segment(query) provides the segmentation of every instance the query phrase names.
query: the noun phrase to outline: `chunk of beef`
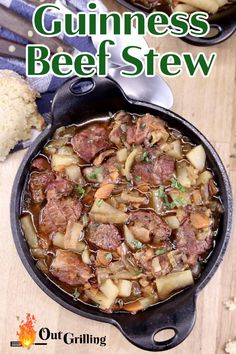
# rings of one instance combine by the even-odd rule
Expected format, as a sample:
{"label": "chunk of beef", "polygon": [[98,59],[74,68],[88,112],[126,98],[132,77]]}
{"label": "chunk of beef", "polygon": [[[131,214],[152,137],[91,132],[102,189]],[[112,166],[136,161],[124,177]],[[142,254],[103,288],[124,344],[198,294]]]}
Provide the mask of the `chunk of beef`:
{"label": "chunk of beef", "polygon": [[44,208],[42,214],[42,219],[40,225],[40,230],[47,234],[58,231],[65,232],[67,224],[69,220],[76,221],[80,218],[82,209],[82,204],[77,199],[73,199],[69,197],[65,198],[59,199],[50,199]]}
{"label": "chunk of beef", "polygon": [[110,251],[115,251],[122,241],[122,238],[120,234],[118,229],[113,225],[107,224],[101,224],[99,225],[91,223],[89,229],[88,242],[92,244],[94,247]]}
{"label": "chunk of beef", "polygon": [[80,255],[73,252],[64,250],[58,249],[56,255],[51,264],[50,270],[53,275],[61,281],[70,285],[75,286],[80,285],[84,285],[91,278],[92,274],[90,267],[82,262]]}
{"label": "chunk of beef", "polygon": [[49,161],[44,157],[38,157],[34,159],[31,164],[31,168],[36,170],[40,172],[48,170],[52,169],[51,168]]}
{"label": "chunk of beef", "polygon": [[126,112],[120,111],[116,116],[114,122],[113,127],[109,135],[109,137],[110,141],[116,145],[117,147],[121,147],[123,146],[123,142],[127,139],[126,138],[127,125],[131,123],[132,119],[132,117],[128,114]]}
{"label": "chunk of beef", "polygon": [[97,153],[110,147],[110,143],[108,137],[108,133],[105,127],[97,125],[92,125],[84,129],[73,137],[71,141],[74,151],[84,160],[89,163],[93,160]]}
{"label": "chunk of beef", "polygon": [[168,239],[168,238],[171,234],[171,230],[167,223],[152,211],[138,211],[130,214],[131,216],[131,222],[134,226],[132,230],[134,233],[134,237],[135,235],[135,229],[142,228],[147,230],[153,243],[158,243],[161,241]]}
{"label": "chunk of beef", "polygon": [[136,181],[136,184],[149,183],[147,184],[156,185],[165,184],[169,182],[173,176],[173,175],[175,168],[175,163],[174,159],[164,155],[161,156],[149,162],[142,161],[135,164],[133,168],[132,175],[138,177],[136,176],[142,177]]}
{"label": "chunk of beef", "polygon": [[46,191],[47,200],[63,197],[69,196],[72,192],[74,188],[74,184],[73,182],[66,179],[61,178],[61,179],[56,180],[48,184]]}
{"label": "chunk of beef", "polygon": [[44,172],[35,172],[31,173],[30,179],[29,182],[29,187],[32,197],[32,198],[35,203],[39,203],[43,202],[46,198],[45,191],[48,185],[55,180],[55,175],[52,171],[48,170]]}
{"label": "chunk of beef", "polygon": [[190,265],[194,265],[197,260],[198,256],[202,255],[203,254],[212,247],[213,243],[213,236],[211,231],[208,236],[204,239],[199,241],[196,237],[197,233],[197,231],[191,224],[190,220],[188,218],[179,229],[176,235],[176,248],[182,251],[186,254],[187,258],[187,263]]}
{"label": "chunk of beef", "polygon": [[169,135],[164,126],[164,123],[160,119],[149,114],[142,117],[137,119],[137,123],[134,125],[128,127],[127,132],[127,141],[129,145],[136,144],[143,144],[147,147],[156,143],[160,141],[166,141]]}
{"label": "chunk of beef", "polygon": [[154,174],[158,176],[160,181],[160,184],[165,184],[169,182],[173,176],[173,175],[175,168],[175,163],[174,159],[171,158],[163,155],[164,156],[160,156],[155,162],[154,169]]}
{"label": "chunk of beef", "polygon": [[134,253],[134,257],[135,259],[141,267],[142,268],[149,272],[153,271],[152,270],[152,259],[154,256],[154,249],[149,248],[147,249],[143,249]]}

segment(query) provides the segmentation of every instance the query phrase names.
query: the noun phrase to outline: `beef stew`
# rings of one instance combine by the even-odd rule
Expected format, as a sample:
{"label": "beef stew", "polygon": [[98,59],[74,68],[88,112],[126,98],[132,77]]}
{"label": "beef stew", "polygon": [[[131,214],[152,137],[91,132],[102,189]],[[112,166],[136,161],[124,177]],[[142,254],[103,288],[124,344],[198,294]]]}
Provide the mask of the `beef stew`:
{"label": "beef stew", "polygon": [[141,116],[120,111],[113,117],[79,126],[74,125],[57,129],[53,137],[32,162],[29,180],[25,189],[23,210],[21,221],[25,236],[38,268],[49,278],[76,300],[91,304],[97,304],[101,310],[108,312],[117,311],[126,311],[134,313],[167,298],[173,294],[193,284],[199,276],[214,246],[220,218],[223,210],[213,172],[207,166],[207,158],[202,145],[195,145],[178,131],[168,126],[160,119],[149,114]]}

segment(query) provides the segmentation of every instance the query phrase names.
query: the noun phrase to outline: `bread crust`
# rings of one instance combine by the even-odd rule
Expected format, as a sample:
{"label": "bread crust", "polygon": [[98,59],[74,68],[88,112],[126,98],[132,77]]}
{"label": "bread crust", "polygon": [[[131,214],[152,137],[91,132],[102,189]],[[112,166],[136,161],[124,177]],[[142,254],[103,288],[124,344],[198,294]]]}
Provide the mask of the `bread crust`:
{"label": "bread crust", "polygon": [[41,131],[45,125],[45,121],[38,111],[35,98],[40,97],[39,93],[32,89],[24,78],[12,71],[8,70],[0,70],[0,143],[0,161],[4,161],[12,148],[20,141],[29,139],[31,136],[31,129],[34,128]]}

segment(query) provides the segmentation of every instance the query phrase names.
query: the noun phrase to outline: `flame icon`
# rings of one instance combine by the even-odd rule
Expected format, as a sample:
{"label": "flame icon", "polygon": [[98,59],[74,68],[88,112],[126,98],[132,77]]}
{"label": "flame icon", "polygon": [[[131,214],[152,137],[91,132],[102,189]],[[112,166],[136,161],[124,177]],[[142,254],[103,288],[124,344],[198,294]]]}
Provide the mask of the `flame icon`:
{"label": "flame icon", "polygon": [[36,322],[35,316],[28,313],[26,315],[26,321],[22,320],[20,325],[19,326],[19,331],[17,331],[17,335],[20,343],[22,347],[29,348],[34,344],[36,337],[36,331],[34,328],[34,326]]}

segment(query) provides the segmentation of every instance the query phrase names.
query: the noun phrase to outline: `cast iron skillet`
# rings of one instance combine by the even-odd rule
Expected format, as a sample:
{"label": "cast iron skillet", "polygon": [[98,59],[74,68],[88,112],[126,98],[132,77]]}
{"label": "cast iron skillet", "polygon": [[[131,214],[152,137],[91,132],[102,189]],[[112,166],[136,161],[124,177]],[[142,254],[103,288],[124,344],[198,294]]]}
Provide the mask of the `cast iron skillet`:
{"label": "cast iron skillet", "polygon": [[[213,15],[209,15],[209,21],[211,29],[215,29],[217,33],[210,37],[195,37],[188,35],[185,37],[181,37],[181,39],[190,44],[201,46],[209,46],[218,44],[224,41],[230,37],[236,30],[236,4],[233,4],[220,11]],[[138,11],[142,10],[146,15],[151,14],[144,7],[136,5],[131,4],[126,0],[117,0],[117,2],[124,6],[132,11]]]}
{"label": "cast iron skillet", "polygon": [[[11,225],[16,247],[22,262],[33,279],[45,293],[67,309],[87,318],[110,323],[116,326],[131,343],[143,349],[153,351],[162,351],[175,347],[187,337],[194,326],[196,315],[196,298],[198,293],[210,280],[222,260],[230,237],[232,218],[232,196],[230,184],[224,167],[217,153],[205,137],[185,119],[170,111],[152,104],[128,100],[118,85],[110,79],[94,77],[90,81],[92,86],[87,93],[78,94],[77,90],[81,80],[77,78],[70,79],[56,93],[52,106],[53,122],[47,127],[34,142],[26,154],[18,171],[14,182],[11,199]],[[45,275],[36,268],[35,263],[30,253],[22,232],[19,221],[21,210],[22,193],[28,177],[30,163],[58,127],[75,123],[80,123],[99,116],[107,116],[109,112],[113,113],[122,109],[138,114],[149,113],[159,116],[173,127],[178,129],[184,134],[190,137],[194,143],[203,145],[207,154],[209,165],[214,170],[216,180],[220,189],[222,201],[225,209],[220,225],[216,245],[201,276],[193,286],[163,302],[153,306],[144,311],[133,315],[126,313],[117,313],[109,314],[101,312],[98,308],[80,302],[76,302],[67,294],[50,281]],[[157,342],[153,339],[155,334],[164,329],[173,329],[175,333],[174,337],[164,342]]]}

